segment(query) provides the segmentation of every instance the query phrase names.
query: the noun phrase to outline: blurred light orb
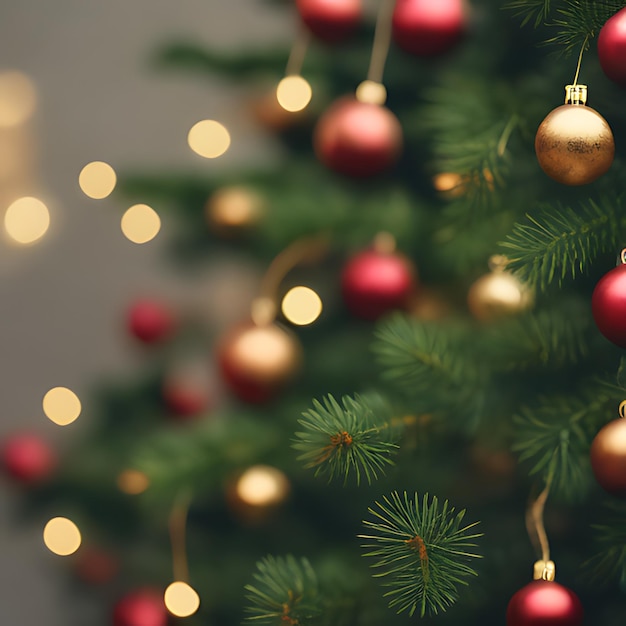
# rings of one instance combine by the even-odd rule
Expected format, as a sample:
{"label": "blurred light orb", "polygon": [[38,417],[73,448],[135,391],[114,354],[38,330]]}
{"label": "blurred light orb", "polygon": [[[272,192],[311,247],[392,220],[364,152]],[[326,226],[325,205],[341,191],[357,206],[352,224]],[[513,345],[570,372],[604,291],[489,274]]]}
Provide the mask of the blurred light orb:
{"label": "blurred light orb", "polygon": [[291,289],[283,298],[281,307],[283,314],[287,320],[296,325],[303,326],[308,325],[316,321],[322,313],[323,306],[322,301],[318,294],[313,290],[304,286],[298,286]]}
{"label": "blurred light orb", "polygon": [[32,115],[36,107],[36,99],[37,101],[36,89],[31,79],[23,73],[15,71],[0,72],[0,128],[8,128],[20,125],[28,120]]}
{"label": "blurred light orb", "polygon": [[57,517],[52,519],[46,524],[43,534],[44,542],[47,548],[56,555],[63,556],[68,556],[74,553],[79,549],[82,540],[80,531],[74,522],[64,517]]}
{"label": "blurred light orb", "polygon": [[276,94],[277,99],[281,107],[289,112],[298,112],[304,110],[308,105],[312,98],[312,89],[310,84],[302,76],[296,75],[291,75],[283,78],[279,83],[277,87]]}
{"label": "blurred light orb", "polygon": [[44,395],[43,402],[43,411],[48,418],[57,425],[64,426],[71,424],[78,418],[81,412],[81,403],[77,395],[72,391],[65,387],[56,387],[51,389]]}
{"label": "blurred light orb", "polygon": [[150,485],[149,479],[143,472],[132,469],[123,470],[118,476],[117,483],[118,488],[124,493],[130,495],[138,495],[146,491]]}
{"label": "blurred light orb", "polygon": [[186,583],[181,581],[177,581],[170,584],[165,591],[164,596],[164,602],[166,607],[170,613],[177,617],[188,617],[196,613],[200,605],[200,598],[197,592],[191,586]]}
{"label": "blurred light orb", "polygon": [[89,197],[93,199],[101,199],[105,198],[111,194],[115,187],[117,180],[116,174],[113,168],[107,163],[100,161],[93,161],[84,166],[79,175],[79,185],[82,191]]}
{"label": "blurred light orb", "polygon": [[245,471],[239,478],[236,485],[236,492],[240,499],[245,503],[252,506],[270,506],[284,501],[288,494],[289,490],[289,483],[288,479],[284,473],[278,469],[270,466],[260,465],[256,465]]}
{"label": "blurred light orb", "polygon": [[203,120],[196,123],[190,130],[188,134],[188,144],[193,151],[204,158],[217,158],[223,155],[227,151],[230,146],[231,140],[228,130],[220,123],[214,120]]}
{"label": "blurred light orb", "polygon": [[159,216],[154,209],[145,204],[137,204],[129,208],[124,214],[121,221],[121,228],[123,233],[128,239],[134,243],[141,244],[149,242],[156,237],[160,230],[161,226],[161,221]]}
{"label": "blurred light orb", "polygon": [[356,92],[356,99],[360,102],[370,104],[380,105],[380,106],[384,105],[387,99],[387,90],[383,84],[369,80],[365,80],[358,85]]}
{"label": "blurred light orb", "polygon": [[14,201],[8,208],[5,214],[4,221],[5,229],[9,237],[19,244],[30,244],[40,240],[48,230],[50,223],[50,217],[48,208],[42,201],[34,197],[23,197]]}

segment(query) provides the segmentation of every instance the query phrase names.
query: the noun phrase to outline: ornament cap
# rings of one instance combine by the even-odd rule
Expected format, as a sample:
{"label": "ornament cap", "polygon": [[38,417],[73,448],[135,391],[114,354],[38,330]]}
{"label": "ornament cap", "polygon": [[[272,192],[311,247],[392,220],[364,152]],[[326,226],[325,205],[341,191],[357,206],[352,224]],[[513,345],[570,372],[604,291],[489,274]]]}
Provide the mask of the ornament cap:
{"label": "ornament cap", "polygon": [[356,92],[356,98],[360,103],[371,104],[382,106],[386,103],[387,97],[387,90],[383,84],[372,80],[365,80],[358,85]]}
{"label": "ornament cap", "polygon": [[623,400],[620,404],[618,410],[620,418],[625,419],[626,419],[626,400]]}
{"label": "ornament cap", "polygon": [[533,576],[534,580],[542,580],[550,582],[555,582],[555,565],[554,561],[550,560],[545,561],[542,559],[535,562],[534,567],[534,572]]}
{"label": "ornament cap", "polygon": [[588,85],[583,85],[577,84],[575,85],[567,85],[565,88],[566,95],[565,100],[565,104],[578,105],[586,105],[588,97]]}

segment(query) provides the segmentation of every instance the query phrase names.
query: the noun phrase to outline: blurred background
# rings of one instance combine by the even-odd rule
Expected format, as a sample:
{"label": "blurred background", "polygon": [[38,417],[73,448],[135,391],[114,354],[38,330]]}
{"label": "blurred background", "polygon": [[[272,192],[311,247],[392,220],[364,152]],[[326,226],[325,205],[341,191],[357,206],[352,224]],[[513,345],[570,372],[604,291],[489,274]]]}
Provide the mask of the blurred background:
{"label": "blurred background", "polygon": [[[5,3],[0,12],[0,193],[2,214],[15,198],[34,195],[46,203],[51,219],[47,234],[32,245],[18,245],[3,232],[0,242],[0,353],[2,358],[0,436],[24,427],[35,429],[61,445],[79,435],[82,419],[67,429],[58,429],[43,416],[41,400],[49,388],[67,385],[83,399],[83,416],[89,418],[88,390],[95,380],[134,369],[138,353],[120,330],[126,305],[138,295],[157,292],[181,301],[220,295],[221,306],[207,307],[207,313],[220,317],[246,300],[246,268],[227,263],[203,277],[193,276],[187,282],[163,261],[168,235],[166,219],[158,237],[141,247],[129,241],[121,234],[118,200],[91,201],[80,190],[77,178],[84,164],[103,159],[120,171],[134,166],[204,171],[269,156],[273,148],[242,108],[236,89],[217,80],[195,81],[177,73],[159,74],[150,64],[154,49],[174,36],[228,49],[270,41],[289,42],[292,37],[292,17],[281,7],[275,11],[252,0],[147,0],[94,2],[81,0],[27,0]],[[4,624],[61,626],[78,607],[69,607],[58,563],[43,545],[40,525],[17,525],[13,514],[17,490],[7,482],[0,482],[0,618]],[[187,131],[197,120],[212,116],[226,120],[233,136],[233,146],[221,160],[206,161],[193,153],[186,143]],[[240,291],[227,292],[233,277],[239,278]],[[24,115],[14,115],[16,98]]]}

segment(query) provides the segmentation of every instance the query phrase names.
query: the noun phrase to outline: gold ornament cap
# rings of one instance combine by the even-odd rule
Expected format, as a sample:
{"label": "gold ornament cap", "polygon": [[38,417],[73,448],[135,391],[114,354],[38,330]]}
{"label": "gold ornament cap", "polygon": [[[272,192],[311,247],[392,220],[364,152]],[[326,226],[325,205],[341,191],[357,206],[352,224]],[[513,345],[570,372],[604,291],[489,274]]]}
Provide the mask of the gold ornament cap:
{"label": "gold ornament cap", "polygon": [[578,85],[567,85],[565,88],[566,95],[565,100],[565,104],[576,105],[586,105],[588,98],[588,85]]}

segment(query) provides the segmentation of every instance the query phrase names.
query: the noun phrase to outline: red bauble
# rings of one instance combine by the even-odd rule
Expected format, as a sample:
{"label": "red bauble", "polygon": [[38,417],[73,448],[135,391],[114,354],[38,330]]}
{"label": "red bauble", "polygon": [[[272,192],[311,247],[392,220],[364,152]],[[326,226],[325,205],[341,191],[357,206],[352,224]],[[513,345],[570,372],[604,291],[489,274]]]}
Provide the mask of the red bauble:
{"label": "red bauble", "polygon": [[626,264],[621,264],[604,275],[597,284],[592,295],[592,313],[597,327],[604,336],[619,347],[626,348]]}
{"label": "red bauble", "polygon": [[139,300],[132,305],[128,313],[128,327],[131,334],[142,342],[150,344],[159,342],[167,337],[173,332],[175,325],[174,317],[166,305],[153,300]]}
{"label": "red bauble", "polygon": [[395,115],[386,107],[374,104],[360,102],[354,98],[345,97],[335,102],[323,115],[318,122],[313,137],[315,153],[321,162],[329,168],[339,173],[355,177],[366,177],[378,174],[390,168],[397,160],[401,153],[403,141],[401,125]]}
{"label": "red bauble", "polygon": [[303,22],[316,37],[329,43],[336,43],[348,37],[357,27],[362,15],[362,0],[296,0],[296,6]]}
{"label": "red bauble", "polygon": [[83,582],[93,585],[103,585],[113,581],[119,570],[119,561],[113,554],[95,546],[83,545],[76,555],[75,570],[77,575]]}
{"label": "red bauble", "polygon": [[342,272],[341,287],[344,301],[351,313],[358,317],[370,320],[375,320],[387,312],[398,309],[404,310],[408,308],[416,288],[416,270],[408,259],[396,253],[387,253],[374,250],[360,252],[349,261]]}
{"label": "red bauble", "polygon": [[207,388],[198,381],[193,379],[187,380],[181,377],[173,377],[165,381],[162,392],[164,401],[168,409],[177,417],[184,419],[196,417],[206,411],[209,405],[209,393]]}
{"label": "red bauble", "polygon": [[166,626],[168,619],[168,615],[162,595],[152,590],[138,590],[128,594],[119,600],[114,609],[113,616],[113,626]]}
{"label": "red bauble", "polygon": [[1,454],[1,461],[7,473],[21,483],[30,485],[42,482],[51,476],[57,464],[57,456],[47,443],[34,434],[24,433],[11,436],[4,441]]}
{"label": "red bauble", "polygon": [[277,324],[257,325],[250,322],[235,327],[225,336],[218,348],[218,364],[224,380],[229,387],[241,400],[251,403],[263,403],[272,399],[298,372],[302,358],[302,349],[295,335]]}
{"label": "red bauble", "polygon": [[599,485],[610,494],[622,498],[626,498],[626,419],[622,418],[613,421],[605,425],[597,434],[592,443],[590,451],[590,459],[594,475]]}
{"label": "red bauble", "polygon": [[599,61],[604,72],[609,79],[626,88],[626,6],[613,15],[604,25],[600,31],[597,45]]}
{"label": "red bauble", "polygon": [[465,32],[467,25],[467,17],[466,4],[464,0],[397,0],[393,16],[393,37],[398,46],[409,53],[421,56],[434,56],[444,54],[454,47],[461,39]]}
{"label": "red bauble", "polygon": [[580,626],[583,622],[583,607],[577,596],[569,589],[557,583],[543,580],[537,580],[530,583],[514,594],[508,605],[506,616],[506,626]]}

